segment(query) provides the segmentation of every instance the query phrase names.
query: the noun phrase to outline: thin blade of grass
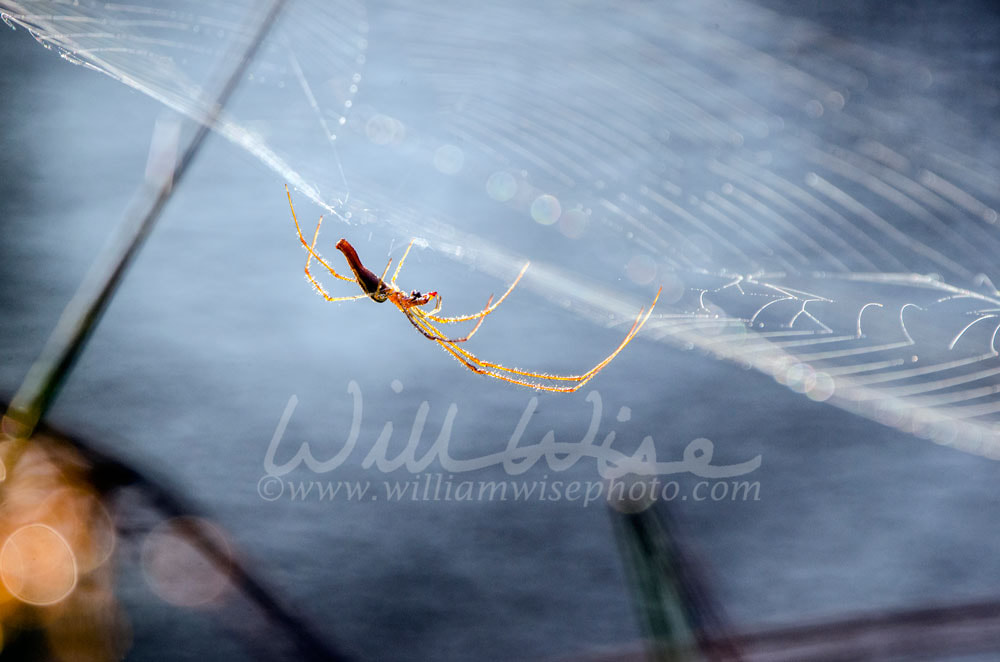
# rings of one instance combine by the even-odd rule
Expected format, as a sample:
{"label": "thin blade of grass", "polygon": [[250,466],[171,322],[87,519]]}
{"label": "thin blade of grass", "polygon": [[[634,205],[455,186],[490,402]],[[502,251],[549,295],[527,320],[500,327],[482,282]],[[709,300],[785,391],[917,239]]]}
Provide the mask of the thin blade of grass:
{"label": "thin blade of grass", "polygon": [[165,173],[158,185],[145,184],[129,208],[108,249],[99,257],[63,312],[39,357],[31,367],[2,421],[2,431],[12,438],[27,439],[50,406],[139,251],[153,228],[167,202],[185,174],[280,13],[287,0],[273,0],[252,34],[249,44],[234,58],[237,64],[226,76],[186,148],[171,170]]}

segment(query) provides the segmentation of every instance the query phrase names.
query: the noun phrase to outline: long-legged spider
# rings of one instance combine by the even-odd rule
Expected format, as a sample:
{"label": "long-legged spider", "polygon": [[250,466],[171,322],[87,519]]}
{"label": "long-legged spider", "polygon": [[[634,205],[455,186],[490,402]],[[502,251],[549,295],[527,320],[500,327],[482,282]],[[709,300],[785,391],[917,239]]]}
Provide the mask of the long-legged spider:
{"label": "long-legged spider", "polygon": [[[315,248],[323,218],[320,217],[311,243],[307,242],[298,223],[290,193],[286,185],[286,191],[293,219],[301,242],[308,252],[305,268],[306,276],[318,292],[329,302],[346,301],[368,298],[376,302],[391,301],[421,334],[438,344],[469,370],[514,384],[536,389],[559,392],[573,392],[579,389],[612,361],[636,335],[648,319],[660,295],[659,290],[647,311],[641,309],[627,334],[613,352],[588,371],[579,375],[555,375],[521,370],[482,360],[460,346],[476,333],[486,317],[500,305],[519,283],[530,263],[526,263],[503,295],[494,302],[491,294],[484,309],[468,315],[444,317],[438,315],[442,306],[441,296],[436,292],[421,293],[415,290],[407,294],[396,286],[396,280],[414,241],[408,245],[389,281],[384,279],[392,262],[390,258],[382,275],[377,276],[363,265],[354,247],[345,239],[340,239],[335,247],[343,253],[353,274],[353,278],[340,274],[319,255]],[[363,294],[335,297],[330,295],[309,271],[314,258],[334,277],[342,281],[356,282],[361,288]],[[477,320],[471,331],[462,337],[448,337],[435,324],[449,324]],[[573,382],[569,385],[552,385],[546,382]],[[422,308],[433,301],[435,305],[429,311]]]}

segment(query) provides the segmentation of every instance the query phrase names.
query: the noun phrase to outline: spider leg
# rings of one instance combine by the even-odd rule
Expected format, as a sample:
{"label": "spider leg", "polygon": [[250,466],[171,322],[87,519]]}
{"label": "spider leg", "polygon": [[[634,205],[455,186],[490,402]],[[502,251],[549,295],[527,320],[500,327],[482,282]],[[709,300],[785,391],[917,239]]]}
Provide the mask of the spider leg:
{"label": "spider leg", "polygon": [[[411,239],[405,251],[398,264],[390,282],[391,286],[395,286],[396,280],[409,253],[415,240]],[[383,276],[384,279],[384,273]]]}
{"label": "spider leg", "polygon": [[312,275],[309,269],[309,260],[307,259],[305,270],[307,278],[311,283],[314,289],[329,302],[333,302],[355,300],[363,298],[367,298],[367,294],[351,295],[350,296],[334,297],[329,294]]}
{"label": "spider leg", "polygon": [[306,248],[309,253],[309,258],[307,258],[307,274],[315,286],[316,284],[311,275],[308,274],[308,267],[310,259],[314,257],[335,277],[341,280],[352,282],[356,282],[355,279],[340,274],[334,269],[315,251],[315,247],[323,217],[321,216],[317,225],[312,244],[307,243],[298,223],[297,218],[292,202],[290,192],[286,184],[285,188],[296,229],[302,245]]}
{"label": "spider leg", "polygon": [[365,298],[368,296],[364,294],[339,297],[331,297],[314,283],[314,285],[319,293],[322,295],[327,302],[331,302],[350,301]]}
{"label": "spider leg", "polygon": [[475,373],[492,377],[510,383],[540,390],[559,392],[573,392],[580,388],[581,384],[565,387],[551,386],[538,382],[515,378],[482,367],[473,361],[479,361],[475,356],[468,352],[459,353],[459,348],[441,340],[433,339],[440,345],[466,368]]}
{"label": "spider leg", "polygon": [[333,297],[327,292],[311,273],[310,269],[311,261],[314,257],[334,276],[342,280],[357,282],[352,279],[338,273],[331,267],[316,253],[315,248],[323,217],[320,217],[315,230],[313,239],[311,244],[307,244],[299,226],[290,195],[286,184],[286,193],[288,197],[293,219],[301,241],[308,251],[307,259],[304,270],[307,278],[317,292],[329,302],[346,301],[366,298],[365,294],[340,297]]}
{"label": "spider leg", "polygon": [[440,317],[436,316],[437,309],[427,314],[428,318],[438,323],[455,323],[484,317],[489,314],[499,306],[515,288],[525,273],[531,262],[527,262],[522,268],[518,275],[502,296],[496,302],[491,305],[488,304],[483,310],[469,315],[450,317]]}
{"label": "spider leg", "polygon": [[[466,367],[474,372],[487,375],[507,382],[547,391],[572,392],[579,389],[612,361],[636,335],[649,318],[661,292],[662,288],[657,293],[648,310],[641,309],[631,328],[617,348],[602,361],[586,372],[580,375],[565,376],[532,372],[506,367],[500,364],[484,361],[463,348],[451,345],[436,338],[432,338]],[[522,377],[527,377],[537,380],[563,381],[578,382],[570,387],[550,386],[546,384],[510,376],[515,375]],[[435,328],[428,323],[424,322],[430,328]]]}
{"label": "spider leg", "polygon": [[[387,274],[392,262],[392,258],[390,258],[384,270],[382,275],[380,277],[380,282],[384,283],[386,274]],[[398,272],[398,267],[397,270]]]}
{"label": "spider leg", "polygon": [[[313,239],[313,244],[310,248],[310,253],[307,257],[305,268],[305,273],[308,279],[311,283],[316,291],[324,297],[328,302],[346,301],[366,298],[367,294],[354,295],[338,297],[332,297],[320,284],[310,272],[310,268],[311,260],[314,254],[312,249],[315,245],[318,236],[319,228],[319,223]],[[320,222],[323,220],[321,216]],[[332,272],[337,276],[336,272]]]}
{"label": "spider leg", "polygon": [[[433,308],[429,310],[424,310],[420,307],[419,312],[420,316],[427,319],[436,319],[435,316],[442,308],[442,299],[441,295],[437,293],[433,293],[433,298],[430,300],[436,302]],[[486,307],[489,308],[493,298],[493,294],[491,294],[488,300]],[[420,305],[427,305],[425,304],[417,304]]]}
{"label": "spider leg", "polygon": [[434,315],[439,312],[442,306],[442,298],[439,294],[435,294],[434,298],[432,299],[436,301],[434,308],[429,311],[423,311],[425,317],[429,317],[433,318]]}
{"label": "spider leg", "polygon": [[[473,337],[479,329],[485,319],[485,316],[481,316],[478,320],[470,332],[461,338],[451,339],[442,335],[439,329],[425,320],[425,324],[436,332],[440,337],[436,339],[447,342],[464,342]],[[418,308],[415,309],[419,317],[426,317],[426,313]],[[493,295],[491,294],[486,305],[488,308],[493,299]]]}
{"label": "spider leg", "polygon": [[[440,345],[466,368],[475,373],[488,376],[514,384],[542,390],[558,392],[572,392],[580,388],[582,383],[572,386],[550,386],[536,381],[514,378],[483,366],[490,366],[505,370],[511,370],[497,364],[491,364],[481,361],[471,353],[440,338],[439,334],[428,333],[427,328],[437,332],[437,328],[425,320],[411,319],[412,323],[427,337]],[[553,376],[534,373],[528,373],[542,379],[549,379]]]}
{"label": "spider leg", "polygon": [[407,308],[396,304],[415,328],[416,328],[426,337],[437,342],[454,343],[465,342],[475,335],[485,318],[481,317],[471,331],[463,337],[457,338],[450,338],[444,335],[435,327],[424,319],[425,315],[419,308],[415,306]]}
{"label": "spider leg", "polygon": [[643,316],[645,309],[641,309],[637,318],[621,343],[611,354],[593,368],[582,374],[576,375],[555,375],[522,370],[514,368],[509,368],[500,364],[484,361],[476,357],[466,350],[459,348],[455,349],[471,361],[483,367],[496,369],[512,374],[539,379],[544,379],[556,381],[581,381],[581,385],[592,377],[615,358],[634,337],[648,318],[652,308]]}

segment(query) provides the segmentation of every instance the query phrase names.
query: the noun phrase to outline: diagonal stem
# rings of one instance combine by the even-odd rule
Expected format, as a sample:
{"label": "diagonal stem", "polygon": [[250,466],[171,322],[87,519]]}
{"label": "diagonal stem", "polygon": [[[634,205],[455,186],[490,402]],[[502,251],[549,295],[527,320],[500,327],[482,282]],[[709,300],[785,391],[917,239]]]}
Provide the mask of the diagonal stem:
{"label": "diagonal stem", "polygon": [[39,357],[30,369],[2,421],[2,431],[16,440],[29,438],[64,382],[130,266],[150,233],[175,187],[183,177],[278,16],[286,0],[273,0],[266,14],[257,26],[248,45],[238,56],[237,63],[225,79],[182,155],[156,188],[146,187],[126,212],[125,217],[107,251],[97,261],[64,310]]}

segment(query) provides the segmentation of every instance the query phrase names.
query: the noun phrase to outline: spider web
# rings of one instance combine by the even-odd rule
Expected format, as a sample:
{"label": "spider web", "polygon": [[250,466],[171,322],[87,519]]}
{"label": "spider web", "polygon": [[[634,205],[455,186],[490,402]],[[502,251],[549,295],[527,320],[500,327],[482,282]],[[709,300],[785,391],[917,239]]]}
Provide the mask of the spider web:
{"label": "spider web", "polygon": [[[797,392],[964,451],[1000,458],[1000,295],[994,285],[1000,251],[997,49],[966,49],[981,58],[972,62],[883,43],[846,40],[813,24],[742,2],[635,4],[622,11],[595,4],[478,6],[472,13],[465,4],[302,0],[291,5],[217,129],[341,220],[419,237],[446,256],[506,278],[532,258],[524,286],[598,324],[628,325],[657,284],[665,291],[644,335],[763,371]],[[239,29],[253,2],[81,3],[0,1],[5,18],[72,62],[98,70],[194,118],[206,112],[201,79],[231,43],[248,38]],[[615,288],[597,278],[622,273],[629,282]]]}

